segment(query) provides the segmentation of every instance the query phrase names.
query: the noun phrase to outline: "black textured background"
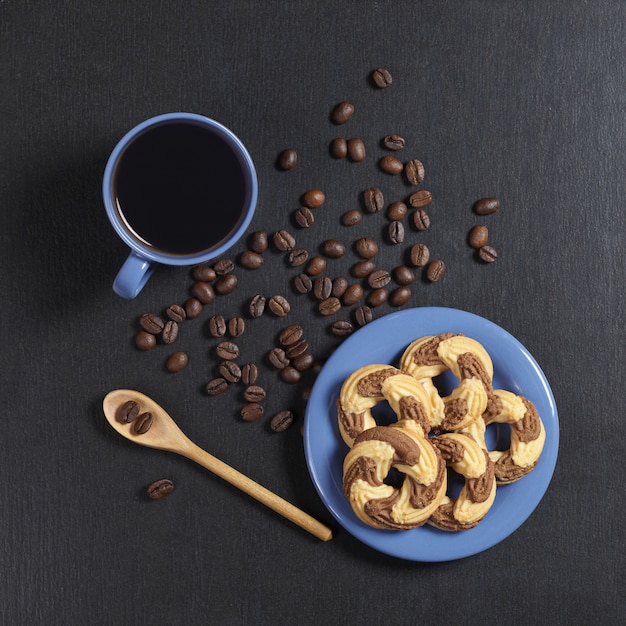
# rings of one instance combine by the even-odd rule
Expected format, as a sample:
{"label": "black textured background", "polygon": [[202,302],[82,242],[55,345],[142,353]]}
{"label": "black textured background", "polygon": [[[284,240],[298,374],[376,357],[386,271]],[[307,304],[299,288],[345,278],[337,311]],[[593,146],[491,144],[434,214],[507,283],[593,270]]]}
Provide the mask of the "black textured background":
{"label": "black textured background", "polygon": [[[0,2],[0,215],[2,386],[0,477],[0,616],[5,624],[370,623],[617,623],[624,616],[624,365],[625,33],[626,7],[623,1],[311,2],[17,2]],[[112,294],[111,283],[127,252],[107,221],[101,201],[101,176],[109,153],[126,130],[152,115],[179,109],[205,114],[229,126],[247,144],[259,172],[260,198],[252,229],[291,228],[290,216],[306,189],[323,188],[328,198],[311,230],[293,232],[310,251],[331,235],[346,241],[384,229],[384,216],[372,216],[352,231],[339,226],[339,214],[358,205],[363,188],[379,185],[389,200],[406,197],[409,188],[377,170],[380,137],[395,131],[407,137],[406,155],[424,161],[433,225],[426,234],[409,230],[405,246],[381,246],[379,266],[397,266],[409,244],[423,239],[449,267],[440,284],[415,283],[410,304],[457,307],[487,317],[516,336],[536,358],[551,383],[559,411],[562,439],[554,480],[533,516],[507,540],[479,555],[455,562],[426,565],[389,558],[361,544],[339,527],[320,501],[307,474],[300,432],[303,410],[299,387],[288,387],[265,365],[260,380],[268,389],[267,416],[289,405],[300,415],[297,426],[280,435],[268,431],[266,420],[246,425],[238,417],[240,391],[209,399],[202,391],[216,364],[204,322],[211,314],[236,315],[254,293],[284,293],[294,306],[286,321],[269,316],[248,325],[241,359],[262,361],[284,324],[297,321],[304,326],[316,356],[324,358],[336,343],[310,299],[291,292],[292,271],[277,252],[266,253],[266,272],[238,271],[239,289],[206,307],[201,320],[184,324],[177,346],[190,354],[189,368],[176,376],[164,372],[167,346],[142,354],[132,344],[139,314],[186,300],[191,281],[188,269],[159,268],[139,297],[129,303]],[[102,396],[116,387],[136,387],[161,402],[198,444],[333,527],[335,539],[323,544],[185,459],[126,443],[103,421]],[[485,220],[500,257],[492,266],[476,263],[465,238],[477,218],[470,208],[477,197],[498,195],[503,208]],[[369,153],[365,163],[332,160],[327,147],[334,136],[362,137]],[[142,494],[149,483],[166,475],[176,482],[176,492],[161,502],[148,502]],[[357,111],[347,127],[333,127],[327,115],[344,98],[353,101]],[[298,167],[287,174],[274,168],[278,152],[289,145],[299,150]],[[395,78],[389,90],[374,90],[367,77],[382,64]],[[353,253],[332,265],[332,273],[347,272]]]}

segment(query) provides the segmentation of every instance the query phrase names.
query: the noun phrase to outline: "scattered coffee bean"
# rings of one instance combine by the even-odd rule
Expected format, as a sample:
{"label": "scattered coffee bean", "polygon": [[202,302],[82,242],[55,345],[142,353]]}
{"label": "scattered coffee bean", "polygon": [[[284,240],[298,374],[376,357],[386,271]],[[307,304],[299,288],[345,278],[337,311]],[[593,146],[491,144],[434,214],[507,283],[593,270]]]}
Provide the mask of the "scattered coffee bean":
{"label": "scattered coffee bean", "polygon": [[424,267],[428,264],[430,257],[430,252],[428,248],[425,244],[421,243],[416,243],[411,247],[410,254],[410,260],[412,264],[416,267]]}
{"label": "scattered coffee bean", "polygon": [[331,156],[336,159],[341,159],[346,157],[348,153],[347,145],[347,141],[343,138],[335,138],[331,143],[330,150]]}
{"label": "scattered coffee bean", "polygon": [[403,220],[407,213],[408,207],[404,202],[399,201],[395,201],[390,204],[387,210],[387,216],[389,220],[395,221],[399,221]]}
{"label": "scattered coffee bean", "polygon": [[177,304],[171,304],[166,310],[166,315],[169,319],[178,323],[183,322],[186,318],[186,313],[184,308]]}
{"label": "scattered coffee bean", "polygon": [[402,222],[398,221],[392,221],[388,226],[388,237],[390,242],[395,245],[399,244],[404,242],[405,234],[405,230]]}
{"label": "scattered coffee bean", "polygon": [[404,138],[397,134],[391,134],[383,137],[383,143],[384,147],[390,150],[396,151],[400,150],[404,148],[406,143]]}
{"label": "scattered coffee bean", "polygon": [[355,162],[359,162],[363,161],[366,157],[366,151],[364,142],[359,138],[350,138],[347,143],[347,150],[348,156],[351,160]]}
{"label": "scattered coffee bean", "polygon": [[256,294],[251,300],[249,304],[249,313],[251,317],[255,319],[261,317],[264,312],[266,304],[266,298],[260,294]]}
{"label": "scattered coffee bean", "polygon": [[292,325],[288,326],[281,331],[278,338],[281,345],[286,346],[290,346],[296,343],[302,339],[303,335],[303,330],[301,326],[297,324]]}
{"label": "scattered coffee bean", "polygon": [[497,260],[497,251],[492,246],[486,245],[478,249],[478,256],[481,261],[485,263],[491,263]]}
{"label": "scattered coffee bean", "polygon": [[239,355],[239,347],[233,342],[227,341],[223,341],[216,345],[215,349],[216,355],[220,358],[224,360],[235,360]]}
{"label": "scattered coffee bean", "polygon": [[306,267],[305,272],[310,276],[316,276],[322,273],[326,268],[326,260],[322,256],[316,255],[310,259]]}
{"label": "scattered coffee bean", "polygon": [[241,368],[241,380],[244,384],[249,385],[253,385],[257,382],[258,376],[258,369],[255,363],[245,363]]}
{"label": "scattered coffee bean", "polygon": [[230,259],[224,258],[215,263],[213,267],[215,271],[218,276],[223,276],[233,272],[235,268],[234,262]]}
{"label": "scattered coffee bean", "polygon": [[415,227],[418,231],[423,231],[427,230],[430,226],[430,218],[427,212],[423,209],[417,209],[413,214],[413,223]]}
{"label": "scattered coffee bean", "polygon": [[236,287],[238,282],[237,276],[231,272],[220,277],[215,284],[215,292],[220,295],[226,295],[232,293]]}
{"label": "scattered coffee bean", "polygon": [[445,272],[445,263],[441,260],[434,260],[429,264],[427,268],[426,275],[427,279],[432,282],[436,282],[442,278]]}
{"label": "scattered coffee bean", "polygon": [[362,219],[362,213],[358,210],[354,209],[346,212],[342,215],[341,219],[341,223],[345,226],[349,227],[354,226],[359,223]]}
{"label": "scattered coffee bean", "polygon": [[483,225],[477,224],[469,231],[468,240],[470,246],[476,249],[479,249],[487,245],[488,241],[488,231],[487,227]]}
{"label": "scattered coffee bean", "polygon": [[280,371],[280,376],[283,381],[289,384],[297,384],[301,378],[301,373],[294,367],[289,365]]}
{"label": "scattered coffee bean", "polygon": [[296,243],[295,237],[285,229],[281,229],[274,234],[273,239],[274,244],[277,249],[282,252],[286,252],[291,250],[295,247]]}
{"label": "scattered coffee bean", "polygon": [[374,271],[375,265],[373,261],[369,260],[364,260],[356,262],[352,265],[351,270],[352,275],[357,278],[364,278],[368,276]]}
{"label": "scattered coffee bean", "polygon": [[413,185],[418,185],[423,181],[425,172],[422,162],[417,159],[413,159],[405,163],[404,170],[405,176],[408,182]]}
{"label": "scattered coffee bean", "polygon": [[359,283],[355,283],[347,287],[342,297],[342,301],[345,306],[351,306],[358,303],[362,299],[364,292],[362,287]]}
{"label": "scattered coffee bean", "polygon": [[309,228],[314,222],[314,216],[312,212],[308,207],[302,206],[294,212],[294,220],[297,226],[301,228]]}
{"label": "scattered coffee bean", "polygon": [[268,234],[264,231],[254,231],[250,236],[248,246],[251,251],[259,254],[263,254],[268,248]]}
{"label": "scattered coffee bean", "polygon": [[237,383],[241,378],[241,370],[239,366],[233,361],[222,361],[218,366],[218,370],[220,375],[229,383]]}
{"label": "scattered coffee bean", "polygon": [[282,317],[286,316],[290,311],[290,305],[286,298],[281,295],[273,295],[268,301],[268,306],[273,313],[277,316]]}
{"label": "scattered coffee bean", "polygon": [[283,369],[289,365],[289,360],[285,352],[282,348],[276,347],[268,351],[268,360],[275,368],[279,369]]}
{"label": "scattered coffee bean", "polygon": [[250,250],[244,250],[239,256],[239,264],[246,269],[253,270],[259,269],[263,266],[264,262],[263,256],[260,254]]}
{"label": "scattered coffee bean", "polygon": [[191,292],[194,297],[202,304],[208,304],[212,302],[215,298],[215,292],[213,288],[209,283],[202,281],[197,281],[191,288]]}
{"label": "scattered coffee bean", "polygon": [[243,395],[244,399],[250,402],[255,403],[259,403],[263,401],[266,397],[266,393],[264,389],[260,386],[256,385],[249,385],[244,391]]}
{"label": "scattered coffee bean", "polygon": [[177,351],[170,355],[166,361],[165,368],[171,373],[177,373],[181,371],[187,367],[188,363],[188,356],[185,352],[181,351]]}
{"label": "scattered coffee bean", "polygon": [[330,117],[332,122],[337,125],[341,125],[344,124],[350,120],[354,112],[354,108],[353,104],[347,101],[343,101],[336,105],[332,111]]}
{"label": "scattered coffee bean", "polygon": [[184,307],[186,314],[186,319],[195,319],[199,317],[202,312],[203,305],[197,298],[193,297],[186,300]]}
{"label": "scattered coffee bean", "polygon": [[227,391],[228,385],[227,381],[224,378],[218,377],[208,381],[206,387],[206,391],[209,396],[214,396],[219,395]]}
{"label": "scattered coffee bean", "polygon": [[311,278],[306,274],[302,273],[294,277],[294,286],[297,292],[302,294],[309,293],[312,289],[312,283]]}
{"label": "scattered coffee bean", "polygon": [[302,399],[305,403],[309,401],[312,390],[312,386],[307,386],[302,390],[301,397]]}
{"label": "scattered coffee bean", "polygon": [[157,315],[153,313],[144,313],[139,319],[139,324],[145,331],[155,335],[159,334],[163,330],[164,326],[164,321]]}
{"label": "scattered coffee bean", "polygon": [[171,494],[174,490],[174,485],[172,481],[168,479],[163,479],[156,481],[149,486],[148,487],[146,493],[151,500],[159,500]]}
{"label": "scattered coffee bean", "polygon": [[289,254],[287,259],[288,263],[291,267],[298,267],[304,265],[307,261],[309,257],[309,254],[307,250],[303,248],[294,248]]}
{"label": "scattered coffee bean", "polygon": [[389,301],[392,306],[397,307],[401,306],[407,303],[410,299],[411,295],[411,291],[409,287],[405,286],[400,286],[391,292],[389,297]]}
{"label": "scattered coffee bean", "polygon": [[378,245],[374,239],[367,237],[362,237],[355,241],[355,250],[358,255],[367,260],[375,257],[378,252]]}
{"label": "scattered coffee bean", "polygon": [[423,190],[419,190],[411,195],[409,198],[409,204],[414,208],[420,208],[430,204],[432,201],[432,195],[430,191]]}
{"label": "scattered coffee bean", "polygon": [[241,316],[237,316],[230,319],[228,323],[228,330],[230,335],[234,338],[239,338],[244,334],[245,330],[245,321]]}
{"label": "scattered coffee bean", "polygon": [[139,413],[139,405],[136,401],[128,400],[121,405],[118,409],[116,413],[116,420],[121,423],[130,423],[134,421],[137,417]]}
{"label": "scattered coffee bean", "polygon": [[314,358],[309,351],[299,355],[293,359],[292,364],[294,368],[301,372],[307,371],[313,366],[314,362]]}
{"label": "scattered coffee bean", "polygon": [[381,67],[373,71],[372,75],[372,79],[374,83],[378,88],[382,89],[386,88],[392,84],[392,76],[386,68]]}
{"label": "scattered coffee bean", "polygon": [[392,272],[393,278],[397,284],[402,285],[408,285],[414,282],[414,276],[413,272],[409,267],[405,265],[401,265],[394,268]]}
{"label": "scattered coffee bean", "polygon": [[351,323],[347,321],[343,320],[338,320],[333,323],[331,327],[331,333],[336,336],[343,337],[348,335],[353,332],[353,327]]}
{"label": "scattered coffee bean", "polygon": [[321,246],[321,250],[324,255],[330,258],[337,259],[342,257],[345,253],[346,249],[343,243],[336,239],[328,239],[323,242]]}
{"label": "scattered coffee bean", "polygon": [[388,291],[383,287],[378,288],[370,292],[367,298],[367,303],[372,307],[378,307],[382,305],[387,301],[388,297]]}
{"label": "scattered coffee bean", "polygon": [[342,297],[344,294],[349,284],[346,278],[342,276],[340,276],[333,279],[332,284],[331,293],[330,295],[337,297]]}
{"label": "scattered coffee bean", "polygon": [[139,434],[145,434],[151,427],[153,423],[153,417],[152,413],[148,412],[144,412],[137,417],[133,424],[132,429],[134,433]]}
{"label": "scattered coffee bean", "polygon": [[313,292],[316,298],[320,300],[325,300],[331,296],[332,288],[332,281],[329,277],[325,276],[320,276],[315,279],[313,286]]}
{"label": "scattered coffee bean", "polygon": [[480,199],[475,203],[474,208],[475,213],[482,216],[492,214],[499,210],[500,206],[500,203],[498,199],[494,197],[486,197]]}
{"label": "scattered coffee bean", "polygon": [[179,327],[177,323],[171,320],[169,320],[164,326],[161,335],[161,339],[165,345],[169,345],[176,341],[179,331]]}
{"label": "scattered coffee bean", "polygon": [[156,338],[153,334],[143,330],[136,334],[134,339],[136,346],[139,350],[146,351],[151,349],[156,346]]}
{"label": "scattered coffee bean", "polygon": [[403,163],[398,159],[390,155],[386,155],[381,157],[378,164],[381,170],[386,173],[392,175],[398,175],[403,172],[404,167]]}
{"label": "scattered coffee bean", "polygon": [[383,209],[384,205],[384,197],[381,190],[378,188],[372,187],[374,188],[368,188],[363,194],[363,201],[365,209],[370,213],[375,213],[379,212]]}
{"label": "scattered coffee bean", "polygon": [[329,297],[319,303],[318,308],[319,311],[322,315],[327,316],[335,314],[341,309],[341,303],[339,299],[335,297]]}
{"label": "scattered coffee bean", "polygon": [[308,191],[303,195],[302,200],[302,204],[307,207],[312,209],[317,208],[323,205],[325,201],[325,194],[320,190],[314,189]]}
{"label": "scattered coffee bean", "polygon": [[302,355],[308,351],[309,345],[306,339],[302,338],[287,347],[285,353],[290,360]]}
{"label": "scattered coffee bean", "polygon": [[270,421],[270,426],[271,430],[277,433],[284,432],[293,425],[294,419],[294,415],[291,411],[287,410],[282,410],[273,416]]}
{"label": "scattered coffee bean", "polygon": [[361,305],[355,310],[354,315],[357,325],[361,327],[372,321],[373,317],[371,309],[366,305]]}
{"label": "scattered coffee bean", "polygon": [[192,270],[192,274],[193,278],[197,281],[207,282],[211,282],[216,279],[216,273],[214,269],[210,265],[206,264],[195,266]]}
{"label": "scattered coffee bean", "polygon": [[208,326],[209,332],[212,337],[222,337],[226,332],[226,323],[222,315],[215,315],[208,319]]}
{"label": "scattered coffee bean", "polygon": [[287,171],[293,169],[297,162],[297,153],[293,148],[283,150],[279,155],[278,160],[279,167],[283,170]]}
{"label": "scattered coffee bean", "polygon": [[386,286],[391,280],[390,274],[387,270],[381,269],[372,272],[368,277],[368,282],[369,286],[375,289]]}
{"label": "scattered coffee bean", "polygon": [[252,422],[257,420],[262,417],[264,413],[264,409],[262,405],[258,403],[253,402],[246,405],[241,409],[240,414],[242,418],[246,422]]}

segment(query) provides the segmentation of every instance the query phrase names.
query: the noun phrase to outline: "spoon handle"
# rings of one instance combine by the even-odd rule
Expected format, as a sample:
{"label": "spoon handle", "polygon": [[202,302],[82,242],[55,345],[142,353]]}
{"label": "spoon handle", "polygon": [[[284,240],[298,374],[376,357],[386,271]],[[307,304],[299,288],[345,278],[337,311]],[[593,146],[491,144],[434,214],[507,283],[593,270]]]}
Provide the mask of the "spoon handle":
{"label": "spoon handle", "polygon": [[332,530],[311,516],[212,455],[202,449],[192,442],[188,442],[191,444],[183,450],[179,450],[179,453],[196,462],[250,496],[323,541],[329,541],[332,537]]}

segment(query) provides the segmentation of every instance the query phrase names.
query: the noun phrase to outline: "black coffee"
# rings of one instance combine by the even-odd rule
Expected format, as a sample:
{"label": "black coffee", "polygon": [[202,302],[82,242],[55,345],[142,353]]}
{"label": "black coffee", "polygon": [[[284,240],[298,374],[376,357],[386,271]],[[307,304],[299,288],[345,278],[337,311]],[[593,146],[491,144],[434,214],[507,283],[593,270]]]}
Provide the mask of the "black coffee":
{"label": "black coffee", "polygon": [[192,122],[177,121],[163,123],[149,128],[136,137],[122,153],[113,176],[113,191],[118,209],[124,221],[136,237],[144,243],[163,252],[176,255],[191,255],[213,248],[227,238],[239,224],[245,207],[247,187],[241,163],[233,150],[223,139],[204,127]]}

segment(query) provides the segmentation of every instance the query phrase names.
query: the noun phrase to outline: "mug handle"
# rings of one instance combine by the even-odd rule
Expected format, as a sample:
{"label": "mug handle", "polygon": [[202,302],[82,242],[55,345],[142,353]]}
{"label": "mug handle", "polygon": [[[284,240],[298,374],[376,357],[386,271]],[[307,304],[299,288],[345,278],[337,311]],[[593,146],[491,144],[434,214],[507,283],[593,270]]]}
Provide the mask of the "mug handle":
{"label": "mug handle", "polygon": [[132,299],[137,296],[147,282],[155,268],[156,264],[140,256],[134,252],[131,252],[119,271],[113,284],[113,291],[125,299]]}

